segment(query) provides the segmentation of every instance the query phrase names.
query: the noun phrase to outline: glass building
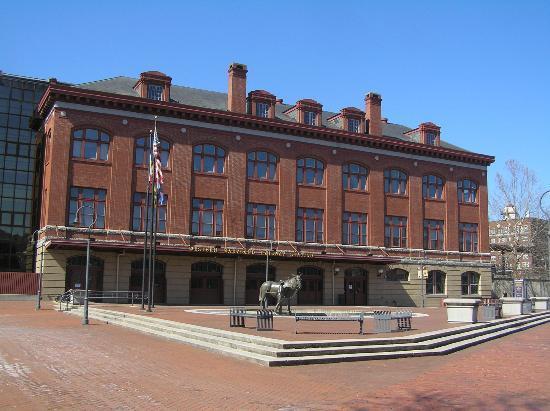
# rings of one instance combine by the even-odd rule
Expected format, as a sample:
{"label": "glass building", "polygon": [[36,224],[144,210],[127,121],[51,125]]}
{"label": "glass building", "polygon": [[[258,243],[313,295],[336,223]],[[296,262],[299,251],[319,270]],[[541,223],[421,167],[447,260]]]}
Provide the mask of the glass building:
{"label": "glass building", "polygon": [[32,271],[32,248],[29,243],[33,225],[33,191],[35,164],[37,148],[35,133],[29,126],[29,120],[48,83],[44,80],[0,73],[0,255],[0,271]]}

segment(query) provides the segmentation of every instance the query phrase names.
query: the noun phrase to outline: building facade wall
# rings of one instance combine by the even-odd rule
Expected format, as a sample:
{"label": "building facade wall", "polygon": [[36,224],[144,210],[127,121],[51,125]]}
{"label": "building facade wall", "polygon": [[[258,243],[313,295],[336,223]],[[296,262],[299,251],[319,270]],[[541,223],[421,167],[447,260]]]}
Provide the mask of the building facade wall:
{"label": "building facade wall", "polygon": [[[384,246],[384,215],[408,217],[408,246],[412,249],[423,249],[423,219],[436,219],[445,221],[445,251],[458,251],[458,222],[478,223],[479,252],[488,252],[487,200],[486,173],[482,170],[403,158],[399,159],[348,150],[338,150],[297,142],[288,147],[285,141],[240,134],[240,141],[235,140],[235,134],[205,128],[185,127],[185,134],[179,125],[159,123],[159,136],[171,143],[170,163],[164,174],[163,190],[169,197],[167,226],[170,233],[190,234],[190,201],[194,197],[224,200],[224,236],[239,238],[245,238],[245,207],[248,202],[268,203],[277,205],[277,240],[294,242],[296,210],[297,206],[324,209],[325,229],[325,243],[341,244],[342,211],[366,212],[369,217],[368,231],[369,245]],[[73,110],[62,110],[65,117],[60,117],[61,110],[55,110],[46,124],[46,136],[52,130],[46,149],[51,155],[45,172],[42,225],[67,225],[68,192],[71,186],[101,188],[107,190],[106,227],[115,230],[127,230],[131,228],[131,200],[133,192],[145,192],[147,179],[145,167],[134,167],[133,162],[135,138],[148,136],[152,121],[130,119],[127,125],[123,125],[121,117]],[[83,127],[100,128],[110,134],[109,160],[104,162],[71,159],[71,131]],[[202,143],[211,143],[226,149],[226,172],[222,175],[207,175],[192,172],[192,146]],[[256,150],[266,150],[279,156],[277,182],[246,181],[246,153]],[[309,155],[325,162],[325,181],[322,188],[296,185],[296,159]],[[356,162],[369,168],[368,189],[365,193],[342,190],[342,165],[347,162]],[[389,168],[398,168],[409,174],[408,193],[405,197],[384,194],[383,171]],[[445,179],[444,200],[426,200],[422,198],[422,175],[437,174]],[[478,203],[472,205],[458,204],[456,182],[464,177],[479,182]]]}
{"label": "building facade wall", "polygon": [[[209,261],[222,265],[223,304],[244,304],[246,296],[246,265],[264,262],[264,257],[248,255],[247,251],[258,244],[246,244],[246,207],[248,203],[276,205],[276,232],[273,241],[276,248],[294,256],[287,258],[275,255],[270,264],[276,268],[276,280],[283,280],[303,266],[313,266],[323,270],[321,304],[340,304],[343,300],[346,269],[358,268],[366,269],[367,305],[439,306],[443,297],[462,297],[461,274],[467,271],[480,273],[479,296],[490,296],[490,280],[486,166],[473,162],[443,159],[443,155],[404,154],[391,145],[378,149],[362,147],[360,139],[329,142],[312,133],[308,137],[291,131],[270,132],[256,131],[244,119],[239,127],[212,123],[208,117],[197,116],[198,120],[185,120],[175,112],[165,109],[156,123],[159,137],[170,143],[170,157],[164,173],[163,192],[168,196],[166,234],[159,237],[162,246],[156,257],[166,265],[166,303],[187,305],[191,303],[191,265],[196,262]],[[44,295],[58,295],[66,289],[67,258],[84,254],[83,240],[89,235],[97,240],[92,246],[93,255],[103,261],[103,290],[128,290],[130,285],[131,261],[141,259],[138,249],[144,234],[132,231],[132,199],[135,192],[146,192],[148,173],[146,166],[134,166],[135,140],[149,136],[154,116],[135,107],[126,110],[104,107],[84,99],[78,103],[56,102],[43,116],[44,156],[41,210],[41,242],[46,249],[37,261],[37,269],[44,271]],[[69,218],[69,197],[71,187],[106,189],[105,227],[99,230],[74,229]],[[223,238],[200,238],[191,234],[192,198],[223,200]],[[86,128],[98,129],[110,135],[108,161],[73,159],[73,131]],[[297,208],[323,209],[323,244],[296,243]],[[224,174],[193,172],[193,146],[206,143],[216,145],[225,151]],[[275,181],[260,181],[247,178],[247,154],[253,151],[267,151],[278,157]],[[367,213],[367,244],[357,248],[342,245],[343,212]],[[324,163],[323,185],[318,186],[297,185],[297,160],[310,156]],[[385,247],[385,216],[407,217],[407,247],[397,249]],[[343,165],[356,162],[368,169],[367,190],[344,190],[342,181]],[[426,219],[444,221],[444,250],[424,250],[424,223]],[[407,174],[407,187],[405,196],[384,193],[384,170],[399,169]],[[472,252],[459,252],[459,223],[477,223],[478,250]],[[445,274],[444,291],[436,295],[426,295],[425,278],[418,275],[419,270],[442,270]],[[424,199],[422,181],[424,175],[437,175],[445,181],[442,200]],[[477,182],[477,201],[473,204],[458,204],[457,184],[462,178]],[[409,273],[408,281],[388,281],[387,274],[393,268],[401,268]],[[267,252],[274,245],[267,241],[258,246]],[[239,247],[246,252],[231,254]]]}
{"label": "building facade wall", "polygon": [[[284,280],[297,273],[300,267],[309,266],[320,268],[323,272],[323,297],[322,301],[324,305],[337,305],[343,303],[345,270],[358,268],[366,270],[367,292],[366,305],[383,306],[411,306],[440,307],[444,298],[474,297],[479,296],[487,297],[491,295],[491,283],[490,268],[486,266],[473,267],[434,265],[422,266],[429,270],[442,270],[446,276],[444,294],[428,295],[425,290],[427,280],[418,276],[419,265],[413,264],[394,264],[380,272],[380,266],[357,263],[325,263],[288,260],[271,260],[269,265],[275,269],[275,281]],[[265,259],[226,258],[202,256],[166,256],[159,256],[158,260],[166,263],[166,286],[167,294],[166,303],[176,305],[190,305],[191,264],[199,262],[210,261],[223,266],[223,305],[245,305],[246,267],[255,264],[265,264]],[[127,291],[130,287],[131,262],[142,259],[142,255],[135,253],[122,253],[92,251],[92,256],[101,259],[104,265],[103,278],[103,291]],[[65,292],[65,285],[67,261],[70,257],[79,256],[85,257],[85,250],[45,250],[43,267],[43,295],[47,298],[52,298]],[[463,295],[461,291],[461,274],[468,271],[480,274],[479,295]],[[387,277],[388,270],[396,268],[403,269],[409,273],[409,281],[390,281]],[[40,270],[42,254],[40,252],[36,270]]]}

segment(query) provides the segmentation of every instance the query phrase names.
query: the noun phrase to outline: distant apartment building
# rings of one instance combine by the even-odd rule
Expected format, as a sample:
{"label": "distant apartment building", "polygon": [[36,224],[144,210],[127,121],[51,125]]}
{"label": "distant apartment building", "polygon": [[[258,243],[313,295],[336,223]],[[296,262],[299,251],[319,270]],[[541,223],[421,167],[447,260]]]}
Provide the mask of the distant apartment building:
{"label": "distant apartment building", "polygon": [[491,247],[491,259],[494,265],[494,274],[498,276],[512,276],[516,278],[542,278],[548,275],[548,259],[549,255],[548,240],[548,222],[538,218],[518,216],[513,206],[507,206],[503,214],[503,219],[489,222],[489,235]]}

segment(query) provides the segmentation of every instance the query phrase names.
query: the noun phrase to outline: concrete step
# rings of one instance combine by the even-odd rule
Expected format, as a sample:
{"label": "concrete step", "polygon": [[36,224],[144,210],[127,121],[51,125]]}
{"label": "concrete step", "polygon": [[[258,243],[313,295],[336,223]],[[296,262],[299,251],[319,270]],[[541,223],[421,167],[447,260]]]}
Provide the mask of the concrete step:
{"label": "concrete step", "polygon": [[389,359],[426,356],[445,355],[485,342],[539,325],[550,322],[550,317],[536,321],[532,321],[517,327],[511,327],[495,332],[436,348],[401,351],[387,351],[371,353],[345,354],[295,357],[278,358],[270,360],[268,366],[287,366],[344,362],[366,361],[370,360]]}
{"label": "concrete step", "polygon": [[[180,334],[172,332],[153,329],[148,325],[141,325],[134,323],[114,320],[116,321],[108,321],[106,322],[115,324],[147,334],[180,342],[199,348],[205,349],[212,352],[229,356],[235,358],[242,359],[263,365],[269,365],[269,360],[271,357],[225,346],[215,343],[200,341],[193,338],[188,338]],[[89,309],[89,317],[95,319],[102,321],[105,316],[101,315],[97,315],[97,317],[94,309]],[[74,310],[69,313],[78,315],[82,313],[82,310]]]}
{"label": "concrete step", "polygon": [[[96,308],[90,308],[89,314],[91,318],[126,327],[150,334],[175,340],[212,351],[270,366],[294,365],[349,361],[362,361],[371,359],[392,358],[432,355],[442,355],[550,321],[550,312],[546,312],[500,320],[490,323],[474,324],[406,337],[342,340],[338,340],[336,345],[333,340],[291,342],[198,326],[134,314]],[[80,316],[84,312],[81,308],[72,312]]]}
{"label": "concrete step", "polygon": [[[168,323],[164,324],[152,321],[148,318],[131,317],[109,313],[98,312],[94,309],[89,311],[89,317],[98,320],[117,325],[140,330],[147,329],[150,334],[161,333],[164,335],[171,335],[180,336],[189,341],[193,340],[198,344],[213,344],[256,354],[272,356],[280,349],[259,343],[253,343],[248,340],[242,340],[225,336],[208,334],[190,330],[179,326],[179,323],[173,324]],[[74,312],[80,314],[80,310]],[[239,334],[237,333],[228,333],[231,334]]]}

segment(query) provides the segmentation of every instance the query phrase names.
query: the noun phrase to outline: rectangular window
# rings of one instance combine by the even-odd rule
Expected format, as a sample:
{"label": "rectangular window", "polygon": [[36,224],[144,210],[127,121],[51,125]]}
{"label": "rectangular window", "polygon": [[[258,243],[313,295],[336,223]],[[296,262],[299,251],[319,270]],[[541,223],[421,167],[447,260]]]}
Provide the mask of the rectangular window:
{"label": "rectangular window", "polygon": [[463,252],[478,252],[478,225],[471,223],[459,223],[459,250]]}
{"label": "rectangular window", "polygon": [[316,112],[306,111],[304,113],[304,123],[308,125],[316,125]]}
{"label": "rectangular window", "polygon": [[437,143],[437,137],[435,133],[428,132],[426,135],[426,144],[435,146]]}
{"label": "rectangular window", "polygon": [[348,119],[348,131],[358,133],[359,131],[360,121],[357,119],[350,119],[352,118]]}
{"label": "rectangular window", "polygon": [[431,250],[444,250],[444,222],[439,220],[424,220],[424,249]]}
{"label": "rectangular window", "polygon": [[323,230],[324,210],[320,209],[306,208],[298,208],[297,212],[296,227],[296,241],[310,243],[323,243]]}
{"label": "rectangular window", "polygon": [[343,215],[342,238],[342,244],[353,245],[367,245],[367,214],[359,213],[344,212]]}
{"label": "rectangular window", "polygon": [[149,99],[158,100],[162,100],[163,92],[163,85],[149,84],[147,87],[147,94]]}
{"label": "rectangular window", "polygon": [[223,236],[223,208],[224,204],[223,200],[214,200],[210,199],[194,198],[192,204],[193,209],[192,212],[192,235],[213,236]]}
{"label": "rectangular window", "polygon": [[267,205],[263,204],[249,203],[247,206],[247,238],[251,238],[269,240],[275,240],[276,209],[276,205]]}
{"label": "rectangular window", "polygon": [[387,216],[385,218],[385,246],[395,248],[407,248],[407,217]]}
{"label": "rectangular window", "polygon": [[269,106],[267,103],[257,102],[256,105],[256,115],[259,117],[268,118],[269,114]]}
{"label": "rectangular window", "polygon": [[[146,193],[134,193],[133,199],[132,216],[132,230],[141,232],[145,231],[145,227],[150,230],[152,221],[152,196],[149,197],[149,212],[147,216],[146,199]],[[167,208],[167,202],[168,198],[164,194],[162,203],[157,204],[158,215],[157,220],[157,232],[166,232]]]}
{"label": "rectangular window", "polygon": [[89,188],[71,187],[70,192],[69,217],[69,226],[100,228],[105,228],[105,212],[106,190],[93,188]]}

